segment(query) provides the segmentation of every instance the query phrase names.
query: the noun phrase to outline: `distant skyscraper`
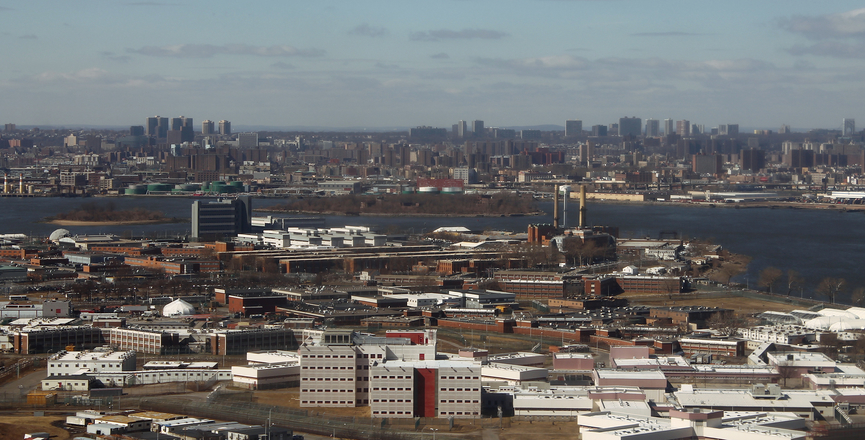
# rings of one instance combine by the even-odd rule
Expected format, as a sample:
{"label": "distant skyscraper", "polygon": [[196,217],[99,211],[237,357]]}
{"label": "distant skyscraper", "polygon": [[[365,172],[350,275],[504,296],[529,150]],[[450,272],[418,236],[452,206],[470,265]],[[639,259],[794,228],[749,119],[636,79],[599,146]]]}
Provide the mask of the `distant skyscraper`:
{"label": "distant skyscraper", "polygon": [[722,136],[734,136],[732,137],[738,136],[739,132],[739,128],[738,124],[721,124],[718,128],[718,134]]}
{"label": "distant skyscraper", "polygon": [[130,129],[130,135],[133,136],[143,136],[145,133],[145,128],[142,126],[131,126]]}
{"label": "distant skyscraper", "polygon": [[665,135],[669,135],[674,133],[674,120],[669,118],[664,120],[664,133]]}
{"label": "distant skyscraper", "polygon": [[703,134],[704,132],[704,125],[702,124],[696,124],[696,123],[691,125],[691,134],[694,135]]}
{"label": "distant skyscraper", "polygon": [[567,120],[565,127],[565,136],[569,137],[582,136],[582,120]]}
{"label": "distant skyscraper", "polygon": [[484,122],[485,121],[480,120],[477,120],[473,121],[472,126],[473,137],[480,138],[485,137]]}
{"label": "distant skyscraper", "polygon": [[843,118],[842,121],[842,136],[852,136],[855,132],[855,119],[849,118]]}
{"label": "distant skyscraper", "polygon": [[686,137],[690,136],[691,125],[689,120],[681,120],[676,122],[676,133],[681,136]]}
{"label": "distant skyscraper", "polygon": [[145,127],[147,136],[158,136],[158,124],[159,116],[155,116],[153,117],[147,117]]}
{"label": "distant skyscraper", "polygon": [[167,118],[157,116],[157,138],[167,138],[167,133],[169,129],[169,119]]}
{"label": "distant skyscraper", "polygon": [[620,136],[630,136],[637,137],[642,134],[642,122],[640,118],[634,117],[623,117],[619,119],[619,123],[618,128]]}
{"label": "distant skyscraper", "polygon": [[193,127],[193,118],[189,117],[182,116],[180,117],[181,121],[181,126],[183,127],[187,127],[191,129],[195,129]]}
{"label": "distant skyscraper", "polygon": [[646,128],[645,137],[658,137],[660,133],[659,132],[659,121],[655,119],[646,119]]}
{"label": "distant skyscraper", "polygon": [[785,124],[784,124],[780,127],[779,132],[779,134],[789,134],[790,132],[790,126]]}
{"label": "distant skyscraper", "polygon": [[462,120],[460,120],[457,124],[457,136],[460,138],[466,138],[467,136],[468,129],[466,121]]}
{"label": "distant skyscraper", "polygon": [[171,121],[170,130],[173,130],[180,131],[183,126],[183,122],[182,117],[177,117],[175,118],[171,118]]}
{"label": "distant skyscraper", "polygon": [[214,122],[210,120],[205,120],[203,121],[202,122],[202,135],[207,136],[214,134],[214,128],[215,130]]}
{"label": "distant skyscraper", "polygon": [[607,126],[601,125],[595,125],[593,126],[592,127],[592,136],[598,137],[601,136],[607,136],[608,134]]}
{"label": "distant skyscraper", "polygon": [[225,120],[221,120],[219,123],[219,131],[220,135],[230,135],[231,133],[231,125],[230,121]]}

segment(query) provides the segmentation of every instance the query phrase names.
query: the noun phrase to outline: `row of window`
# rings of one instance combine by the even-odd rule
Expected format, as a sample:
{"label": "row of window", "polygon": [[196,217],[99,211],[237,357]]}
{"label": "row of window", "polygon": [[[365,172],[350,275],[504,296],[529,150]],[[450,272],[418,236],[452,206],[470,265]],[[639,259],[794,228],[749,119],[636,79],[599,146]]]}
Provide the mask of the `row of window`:
{"label": "row of window", "polygon": [[375,387],[374,386],[373,391],[411,391],[412,389],[413,388],[394,387],[388,388],[384,387],[380,388],[379,387]]}
{"label": "row of window", "polygon": [[354,370],[354,368],[350,367],[343,366],[339,367],[331,366],[317,366],[319,367],[311,366],[302,366],[301,368],[304,370]]}
{"label": "row of window", "polygon": [[479,403],[479,400],[445,400],[443,399],[439,402],[443,404],[446,403],[459,403],[457,404],[464,403],[472,403],[476,404]]}
{"label": "row of window", "polygon": [[389,403],[387,402],[394,403],[410,403],[413,401],[411,400],[405,399],[407,400],[401,399],[372,399],[373,404],[374,403]]}
{"label": "row of window", "polygon": [[372,411],[372,414],[378,415],[393,414],[400,414],[398,415],[407,414],[412,414],[412,412],[406,411]]}
{"label": "row of window", "polygon": [[301,380],[304,381],[354,381],[354,378],[348,377],[350,378],[332,378],[328,377],[324,378],[318,378],[302,377]]}
{"label": "row of window", "polygon": [[412,376],[381,376],[375,375],[374,374],[373,379],[412,379]]}
{"label": "row of window", "polygon": [[320,392],[329,393],[331,392],[336,393],[349,393],[355,391],[352,389],[339,389],[335,390],[327,389],[303,389],[300,391],[310,393],[317,392],[322,393]]}
{"label": "row of window", "polygon": [[320,405],[325,404],[338,404],[347,405],[352,403],[349,401],[331,401],[327,400],[325,401],[303,401],[300,403],[305,404],[316,404]]}
{"label": "row of window", "polygon": [[468,392],[475,391],[479,391],[479,388],[442,388],[439,390],[443,392],[446,391],[470,391]]}
{"label": "row of window", "polygon": [[477,380],[480,378],[477,376],[442,376],[441,379],[462,380]]}
{"label": "row of window", "polygon": [[452,412],[446,412],[442,411],[438,414],[441,416],[446,415],[476,415],[480,414],[476,411],[471,412],[467,411],[464,412],[460,411],[455,412],[451,411]]}

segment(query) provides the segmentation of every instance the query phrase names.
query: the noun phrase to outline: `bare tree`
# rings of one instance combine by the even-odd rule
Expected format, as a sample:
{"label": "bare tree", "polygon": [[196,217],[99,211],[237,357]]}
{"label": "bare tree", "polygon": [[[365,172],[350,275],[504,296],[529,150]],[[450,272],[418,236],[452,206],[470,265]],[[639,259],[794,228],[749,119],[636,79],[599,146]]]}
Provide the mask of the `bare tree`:
{"label": "bare tree", "polygon": [[851,301],[852,305],[861,307],[861,306],[865,305],[865,288],[859,287],[852,291],[851,297]]}
{"label": "bare tree", "polygon": [[707,327],[715,330],[720,334],[724,336],[734,336],[743,325],[745,322],[731,311],[727,311],[723,312],[718,312],[713,314],[706,322]]}
{"label": "bare tree", "polygon": [[838,294],[842,293],[846,288],[846,280],[842,278],[826,277],[819,284],[816,290],[817,293],[823,296],[826,296],[830,303],[835,303]]}
{"label": "bare tree", "polygon": [[744,271],[744,269],[738,265],[734,264],[726,263],[727,264],[722,264],[713,276],[715,280],[724,284],[729,284],[730,280]]}
{"label": "bare tree", "polygon": [[797,271],[790,269],[786,271],[787,294],[789,296],[795,288],[801,287],[803,283],[803,278],[799,275]]}
{"label": "bare tree", "polygon": [[783,272],[779,269],[775,267],[770,266],[763,269],[760,273],[758,283],[760,286],[766,288],[771,294],[774,290],[774,285],[782,278]]}

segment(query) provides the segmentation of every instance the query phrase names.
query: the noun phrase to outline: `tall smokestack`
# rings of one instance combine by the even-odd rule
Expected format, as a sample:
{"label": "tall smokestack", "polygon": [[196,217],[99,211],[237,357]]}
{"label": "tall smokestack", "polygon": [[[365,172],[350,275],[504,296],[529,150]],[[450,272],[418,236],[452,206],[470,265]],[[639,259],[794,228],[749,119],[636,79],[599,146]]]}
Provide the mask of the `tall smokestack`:
{"label": "tall smokestack", "polygon": [[557,230],[559,227],[559,191],[560,187],[557,183],[554,187],[554,200],[553,223],[553,227]]}
{"label": "tall smokestack", "polygon": [[586,227],[586,214],[587,210],[586,205],[586,189],[585,185],[580,185],[580,196],[579,219],[579,228],[582,229]]}
{"label": "tall smokestack", "polygon": [[24,187],[23,178],[23,174],[20,174],[19,177],[19,194],[24,194]]}

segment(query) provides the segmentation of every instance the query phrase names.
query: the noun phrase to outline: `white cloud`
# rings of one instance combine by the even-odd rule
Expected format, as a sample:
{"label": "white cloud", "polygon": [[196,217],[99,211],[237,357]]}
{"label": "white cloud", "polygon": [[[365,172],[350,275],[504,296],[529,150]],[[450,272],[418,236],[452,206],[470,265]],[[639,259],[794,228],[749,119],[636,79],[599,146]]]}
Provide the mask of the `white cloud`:
{"label": "white cloud", "polygon": [[780,26],[787,31],[803,35],[808,38],[817,40],[833,38],[865,37],[865,8],[842,13],[817,16],[795,16],[780,20]]}

